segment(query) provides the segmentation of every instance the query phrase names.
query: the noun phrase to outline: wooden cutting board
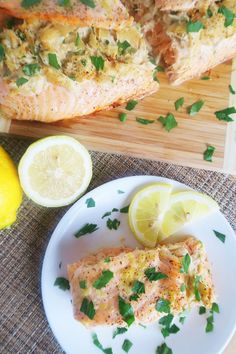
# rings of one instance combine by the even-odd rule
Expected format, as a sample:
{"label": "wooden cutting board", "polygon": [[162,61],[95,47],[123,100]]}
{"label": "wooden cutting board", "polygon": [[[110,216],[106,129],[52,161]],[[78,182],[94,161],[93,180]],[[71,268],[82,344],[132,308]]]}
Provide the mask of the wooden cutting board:
{"label": "wooden cutting board", "polygon": [[[44,124],[36,122],[10,121],[0,120],[0,132],[39,138],[54,134],[66,134],[76,137],[89,149],[122,154],[151,159],[166,161],[189,166],[221,171],[236,174],[236,118],[234,123],[221,122],[215,117],[214,112],[230,106],[236,106],[236,95],[230,95],[228,87],[230,83],[236,89],[236,59],[232,66],[231,62],[223,64],[212,70],[210,74],[211,80],[205,81],[199,79],[190,81],[178,87],[170,87],[164,73],[159,74],[161,89],[155,94],[140,101],[134,110],[128,113],[128,120],[124,123],[120,122],[118,118],[120,112],[125,112],[124,107],[119,107],[110,111],[103,111],[90,116],[52,124]],[[174,113],[179,126],[168,133],[158,121],[149,125],[142,125],[136,122],[136,117],[156,120],[161,115],[165,115],[169,112]],[[201,111],[195,117],[190,117],[186,112],[187,106],[202,98],[206,102]],[[203,154],[208,144],[216,148],[212,163],[203,160]],[[175,113],[174,102],[181,97],[185,97],[185,106]]]}

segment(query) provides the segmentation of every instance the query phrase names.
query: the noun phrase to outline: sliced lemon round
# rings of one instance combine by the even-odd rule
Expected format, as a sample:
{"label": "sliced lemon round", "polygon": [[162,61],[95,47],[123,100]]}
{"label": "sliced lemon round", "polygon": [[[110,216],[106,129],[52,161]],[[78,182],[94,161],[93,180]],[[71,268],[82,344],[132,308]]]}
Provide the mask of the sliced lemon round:
{"label": "sliced lemon round", "polygon": [[180,230],[184,226],[189,223],[209,214],[219,208],[218,204],[210,197],[202,193],[197,192],[193,191],[185,191],[172,194],[169,201],[169,206],[164,216],[163,221],[161,228],[161,233],[163,237],[167,237]]}
{"label": "sliced lemon round", "polygon": [[172,185],[165,183],[155,183],[150,185],[149,185],[138,192],[133,198],[130,205],[129,210],[129,225],[137,240],[145,246],[148,247],[155,247],[158,241],[160,241],[160,236],[159,232],[162,221],[163,216],[166,209],[168,207],[170,194],[172,190]]}
{"label": "sliced lemon round", "polygon": [[24,191],[28,197],[38,204],[48,207],[56,207],[68,205],[76,200],[79,196],[85,192],[90,182],[92,175],[92,162],[89,153],[84,146],[79,143],[76,139],[66,136],[53,136],[39,140],[31,145],[26,151],[21,160],[19,166],[19,175],[21,184]]}

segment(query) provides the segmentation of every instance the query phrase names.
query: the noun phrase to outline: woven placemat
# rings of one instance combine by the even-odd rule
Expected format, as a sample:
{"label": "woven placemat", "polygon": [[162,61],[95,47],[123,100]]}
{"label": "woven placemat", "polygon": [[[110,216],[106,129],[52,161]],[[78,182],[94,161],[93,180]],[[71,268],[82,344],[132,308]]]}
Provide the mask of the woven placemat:
{"label": "woven placemat", "polygon": [[[61,217],[66,212],[67,208],[51,209],[40,207],[25,198],[19,212],[17,221],[11,229],[0,232],[0,238],[2,258],[1,263],[1,282],[0,305],[2,317],[0,329],[2,345],[0,351],[5,354],[15,353],[43,353],[50,354],[63,353],[53,336],[48,324],[43,309],[40,290],[40,280],[42,261],[50,236]],[[236,180],[232,177],[220,173],[194,169],[163,163],[104,153],[91,152],[94,166],[94,173],[90,189],[116,178],[134,175],[156,175],[171,178],[188,185],[213,197],[220,205],[222,211],[232,226],[236,231]],[[9,152],[13,159],[17,163],[31,141],[22,139],[0,136],[0,144]]]}

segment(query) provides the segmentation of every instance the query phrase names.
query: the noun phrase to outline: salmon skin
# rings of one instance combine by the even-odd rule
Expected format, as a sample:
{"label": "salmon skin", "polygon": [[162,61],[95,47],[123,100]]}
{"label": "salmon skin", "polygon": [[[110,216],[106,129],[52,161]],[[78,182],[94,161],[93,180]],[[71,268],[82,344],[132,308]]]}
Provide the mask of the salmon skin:
{"label": "salmon skin", "polygon": [[120,0],[111,1],[113,0],[98,0],[94,1],[94,7],[88,6],[77,0],[70,0],[71,6],[60,6],[58,0],[43,0],[39,1],[33,5],[27,5],[28,1],[16,0],[9,1],[7,0],[0,0],[0,8],[1,8],[7,11],[12,15],[18,18],[27,19],[37,19],[53,21],[61,23],[76,25],[85,27],[88,26],[92,26],[109,29],[112,28],[117,29],[132,25],[133,19],[129,15],[127,10]]}
{"label": "salmon skin", "polygon": [[[143,250],[124,248],[105,249],[82,259],[78,262],[68,265],[68,274],[73,302],[74,318],[87,326],[108,325],[126,326],[127,322],[120,310],[120,301],[130,305],[134,316],[135,323],[147,324],[152,323],[166,314],[158,310],[157,304],[164,300],[168,302],[171,314],[176,315],[195,306],[200,305],[210,308],[214,299],[214,290],[209,263],[205,249],[202,243],[193,237],[189,237],[184,241],[171,244],[161,245],[155,249],[149,250]],[[96,288],[98,281],[105,272],[113,275],[107,284],[100,288]],[[143,284],[144,291],[139,291],[138,296],[134,296],[134,286],[137,281]],[[183,262],[189,255],[190,259],[189,269],[183,272]],[[86,303],[93,307],[92,315],[84,310]],[[159,281],[153,274],[159,274]],[[199,294],[196,299],[196,288]]]}

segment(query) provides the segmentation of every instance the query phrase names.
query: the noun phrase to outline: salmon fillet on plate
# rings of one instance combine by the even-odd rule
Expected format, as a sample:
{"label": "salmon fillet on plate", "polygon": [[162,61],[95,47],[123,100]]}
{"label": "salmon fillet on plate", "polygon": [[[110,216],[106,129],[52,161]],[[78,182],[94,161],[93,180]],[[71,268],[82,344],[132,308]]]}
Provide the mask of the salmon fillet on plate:
{"label": "salmon fillet on plate", "polygon": [[148,324],[154,322],[167,313],[178,314],[200,304],[210,309],[214,299],[214,290],[210,267],[205,249],[202,242],[190,236],[184,241],[162,245],[152,250],[145,250],[122,248],[105,249],[82,259],[78,262],[68,265],[68,274],[73,302],[74,318],[87,326],[110,325],[129,326],[134,322],[138,324]]}

